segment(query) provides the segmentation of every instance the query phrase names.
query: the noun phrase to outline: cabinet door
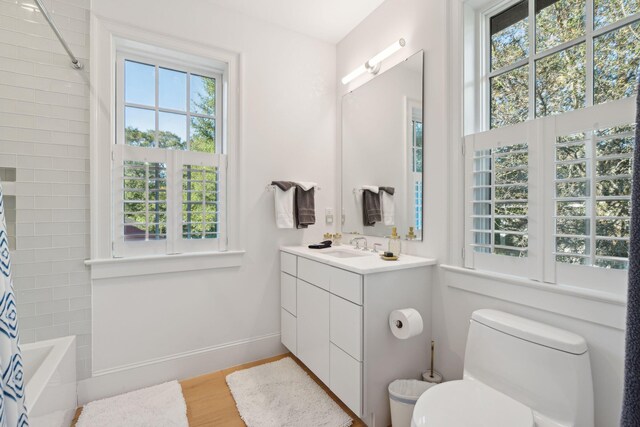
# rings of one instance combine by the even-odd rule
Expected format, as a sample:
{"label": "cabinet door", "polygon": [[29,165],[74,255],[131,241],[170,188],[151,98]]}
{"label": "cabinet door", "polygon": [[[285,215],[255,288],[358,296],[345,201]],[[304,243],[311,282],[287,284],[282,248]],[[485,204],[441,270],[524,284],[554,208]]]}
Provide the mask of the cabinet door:
{"label": "cabinet door", "polygon": [[304,364],[325,384],[329,385],[330,333],[329,325],[330,319],[330,294],[326,291],[298,279],[297,284],[297,355]]}
{"label": "cabinet door", "polygon": [[330,341],[357,360],[362,362],[362,347],[363,331],[362,324],[363,320],[362,311],[362,307],[332,294],[330,298]]}
{"label": "cabinet door", "polygon": [[290,350],[292,354],[297,355],[297,342],[296,344],[297,336],[297,319],[293,315],[283,308],[281,308],[281,340],[282,344]]}
{"label": "cabinet door", "polygon": [[330,353],[330,388],[338,397],[343,402],[358,416],[362,416],[362,364],[354,359],[335,345],[331,344]]}
{"label": "cabinet door", "polygon": [[282,272],[281,275],[281,307],[288,311],[290,313],[295,316],[297,315],[296,308],[296,278],[286,273]]}

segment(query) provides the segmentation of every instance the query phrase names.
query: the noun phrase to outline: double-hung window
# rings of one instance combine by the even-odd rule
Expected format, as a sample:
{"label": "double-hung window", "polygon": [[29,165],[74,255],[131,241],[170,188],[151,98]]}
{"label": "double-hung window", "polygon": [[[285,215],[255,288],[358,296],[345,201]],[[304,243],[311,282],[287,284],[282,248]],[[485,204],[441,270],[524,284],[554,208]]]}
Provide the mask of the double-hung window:
{"label": "double-hung window", "polygon": [[113,256],[118,257],[136,255],[151,255],[226,250],[225,196],[227,162],[223,137],[222,105],[223,81],[222,71],[120,51],[117,58],[116,87],[116,140],[112,148]]}
{"label": "double-hung window", "polygon": [[410,188],[413,188],[413,222],[417,237],[422,235],[423,211],[423,150],[423,136],[422,107],[411,107],[411,128],[410,132],[411,138],[411,171]]}
{"label": "double-hung window", "polygon": [[506,273],[551,283],[582,285],[596,289],[620,292],[624,284],[628,265],[631,176],[633,167],[635,94],[640,63],[640,0],[519,0],[500,3],[480,14],[478,34],[483,41],[479,54],[479,128],[488,130],[467,136],[464,141],[465,163],[465,266]]}
{"label": "double-hung window", "polygon": [[638,68],[640,64],[640,0],[520,0],[485,15],[484,35],[486,48],[483,57],[485,79],[483,84],[489,112],[487,119],[489,128],[495,128],[603,103],[632,95],[635,89]]}

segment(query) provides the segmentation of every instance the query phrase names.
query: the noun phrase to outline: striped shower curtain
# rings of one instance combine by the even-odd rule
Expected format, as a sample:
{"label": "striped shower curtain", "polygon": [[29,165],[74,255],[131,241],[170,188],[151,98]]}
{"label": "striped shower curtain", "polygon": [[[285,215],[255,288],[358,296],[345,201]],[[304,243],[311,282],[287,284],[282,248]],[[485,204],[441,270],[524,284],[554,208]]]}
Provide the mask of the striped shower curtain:
{"label": "striped shower curtain", "polygon": [[24,374],[21,353],[18,343],[18,326],[16,305],[11,273],[11,266],[3,198],[2,187],[0,184],[0,375],[0,427],[24,427],[29,425],[24,399]]}

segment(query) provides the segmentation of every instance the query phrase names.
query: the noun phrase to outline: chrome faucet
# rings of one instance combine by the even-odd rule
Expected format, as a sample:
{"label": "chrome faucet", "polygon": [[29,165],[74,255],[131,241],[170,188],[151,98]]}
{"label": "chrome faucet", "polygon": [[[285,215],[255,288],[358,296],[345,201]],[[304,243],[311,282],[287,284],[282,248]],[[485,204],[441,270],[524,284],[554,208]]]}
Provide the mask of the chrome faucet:
{"label": "chrome faucet", "polygon": [[364,237],[355,237],[357,238],[353,238],[350,242],[350,244],[355,244],[354,248],[356,249],[360,249],[360,248],[359,244],[361,240],[364,240],[364,248],[363,246],[362,250],[367,250],[367,239]]}
{"label": "chrome faucet", "polygon": [[380,249],[381,249],[383,245],[379,243],[374,243],[372,250],[372,252],[377,253],[378,253],[378,247],[380,247]]}

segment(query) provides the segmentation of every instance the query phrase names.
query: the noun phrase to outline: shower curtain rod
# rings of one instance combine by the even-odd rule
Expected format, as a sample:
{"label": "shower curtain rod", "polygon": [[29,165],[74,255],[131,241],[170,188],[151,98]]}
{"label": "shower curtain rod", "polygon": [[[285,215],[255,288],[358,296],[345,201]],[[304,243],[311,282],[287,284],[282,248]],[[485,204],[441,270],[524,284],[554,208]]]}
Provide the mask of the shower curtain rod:
{"label": "shower curtain rod", "polygon": [[79,70],[83,68],[83,65],[73,53],[60,32],[49,13],[42,2],[42,0],[35,0],[35,2],[44,17],[47,21],[60,42],[70,58],[72,63],[72,67]]}

